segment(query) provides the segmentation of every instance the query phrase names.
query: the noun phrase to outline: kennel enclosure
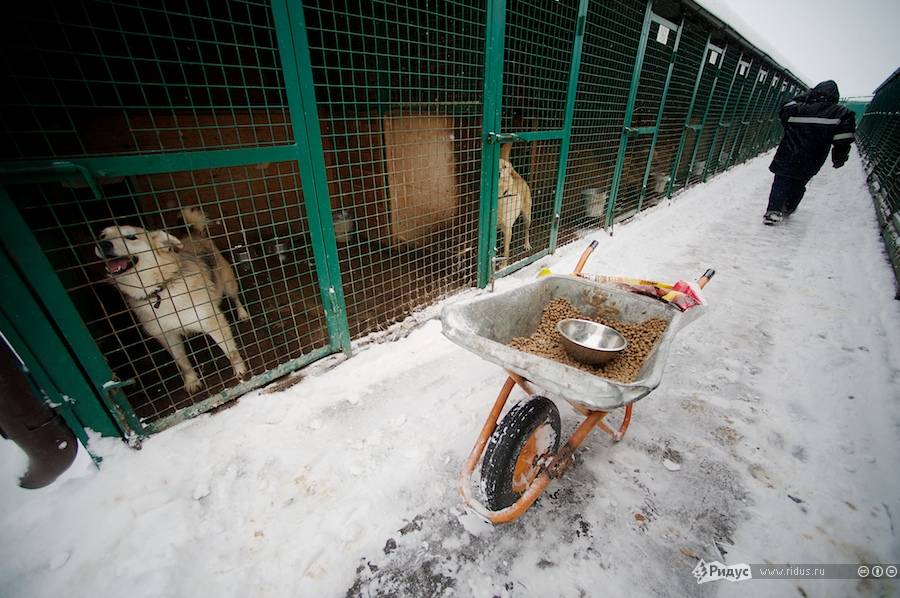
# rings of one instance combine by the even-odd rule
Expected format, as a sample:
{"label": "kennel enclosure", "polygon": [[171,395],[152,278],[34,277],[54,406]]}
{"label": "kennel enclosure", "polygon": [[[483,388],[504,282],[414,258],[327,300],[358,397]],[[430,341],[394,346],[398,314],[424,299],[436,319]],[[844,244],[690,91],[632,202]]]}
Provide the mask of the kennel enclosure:
{"label": "kennel enclosure", "polygon": [[[84,442],[89,430],[136,440],[210,409],[335,352],[351,353],[353,343],[458,290],[480,286],[532,263],[589,230],[612,226],[773,146],[781,132],[776,109],[806,84],[696,2],[671,0],[427,2],[354,2],[231,0],[214,3],[38,0],[21,6],[4,24],[0,161],[3,295],[0,331],[21,357],[36,390],[59,411]],[[203,334],[187,339],[188,353],[206,387],[189,395],[168,350],[144,332],[95,253],[99,230],[119,223],[183,237],[192,234],[178,216],[188,206],[201,208],[209,219],[209,236],[234,270],[250,320],[239,320],[227,299],[220,304],[252,377],[237,381],[224,354]],[[497,227],[498,161],[504,151],[532,191],[531,249],[524,249],[522,217],[515,223],[508,266],[501,263]]]}

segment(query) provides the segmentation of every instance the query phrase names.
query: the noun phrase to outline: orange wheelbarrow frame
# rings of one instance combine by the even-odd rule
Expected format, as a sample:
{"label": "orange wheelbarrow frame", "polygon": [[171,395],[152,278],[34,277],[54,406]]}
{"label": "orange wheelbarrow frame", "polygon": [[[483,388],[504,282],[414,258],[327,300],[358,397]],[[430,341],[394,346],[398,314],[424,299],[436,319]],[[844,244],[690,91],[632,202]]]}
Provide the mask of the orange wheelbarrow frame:
{"label": "orange wheelbarrow frame", "polygon": [[[573,405],[585,418],[562,447],[547,461],[539,465],[536,474],[518,499],[511,505],[498,511],[490,510],[471,495],[471,476],[481,458],[487,444],[495,430],[500,416],[515,386],[519,386],[529,396],[535,394],[529,382],[520,375],[507,371],[508,376],[486,420],[458,479],[459,492],[467,505],[486,520],[494,524],[509,523],[521,517],[542,494],[552,479],[561,477],[573,463],[575,452],[595,427],[607,432],[616,443],[623,438],[632,420],[633,402],[624,407],[624,417],[618,429],[613,430],[604,419],[610,412],[598,410],[591,410]],[[579,258],[573,273],[579,276],[587,260],[597,245],[597,241],[592,241]],[[709,280],[705,275],[697,282],[701,290]]]}

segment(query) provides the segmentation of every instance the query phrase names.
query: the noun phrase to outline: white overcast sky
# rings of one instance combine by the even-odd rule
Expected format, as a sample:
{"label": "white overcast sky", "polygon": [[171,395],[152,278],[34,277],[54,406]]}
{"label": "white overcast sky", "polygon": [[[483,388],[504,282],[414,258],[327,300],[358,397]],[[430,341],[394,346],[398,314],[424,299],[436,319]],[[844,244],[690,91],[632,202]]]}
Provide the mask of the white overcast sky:
{"label": "white overcast sky", "polygon": [[[775,50],[796,68],[795,74],[813,84],[828,79],[836,80],[842,96],[870,95],[900,64],[900,0],[704,0],[702,4],[728,22],[727,12],[735,13]],[[740,23],[729,23],[742,33]],[[717,7],[724,7],[721,14]]]}

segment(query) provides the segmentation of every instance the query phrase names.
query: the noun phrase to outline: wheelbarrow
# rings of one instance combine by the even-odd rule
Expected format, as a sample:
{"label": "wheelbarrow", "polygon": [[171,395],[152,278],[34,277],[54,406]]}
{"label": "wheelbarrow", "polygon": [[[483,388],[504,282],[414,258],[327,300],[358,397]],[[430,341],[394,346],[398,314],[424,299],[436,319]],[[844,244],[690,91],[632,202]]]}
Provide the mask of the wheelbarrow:
{"label": "wheelbarrow", "polygon": [[[647,395],[660,384],[667,356],[677,332],[702,315],[707,308],[705,301],[683,312],[656,298],[634,293],[617,284],[596,282],[581,276],[581,270],[596,245],[595,240],[583,253],[572,275],[550,275],[510,291],[478,297],[445,306],[441,314],[443,334],[454,343],[503,368],[508,375],[459,478],[459,490],[466,504],[486,521],[497,524],[510,522],[520,517],[540,496],[552,479],[561,477],[574,461],[574,453],[594,428],[600,428],[617,442],[622,439],[630,425],[634,403]],[[633,381],[624,383],[602,377],[559,362],[509,347],[507,343],[514,338],[530,336],[537,329],[545,306],[555,298],[564,298],[583,314],[593,317],[600,310],[617,310],[620,322],[639,322],[651,318],[665,319],[667,326]],[[554,402],[548,397],[564,400],[585,418],[560,450],[560,413]],[[520,387],[528,397],[512,407],[498,424],[498,420],[515,386]],[[482,504],[472,493],[472,476],[481,459],[481,489],[487,504]],[[621,422],[615,430],[605,421],[608,414],[616,409],[625,409]],[[696,285],[702,289],[714,273],[709,269]]]}

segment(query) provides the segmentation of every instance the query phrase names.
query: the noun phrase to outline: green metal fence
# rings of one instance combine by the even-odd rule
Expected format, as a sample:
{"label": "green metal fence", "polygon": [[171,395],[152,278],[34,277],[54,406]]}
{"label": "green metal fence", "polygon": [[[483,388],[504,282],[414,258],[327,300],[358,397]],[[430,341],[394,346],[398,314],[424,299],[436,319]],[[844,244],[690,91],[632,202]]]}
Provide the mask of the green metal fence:
{"label": "green metal fence", "polygon": [[[0,136],[0,273],[4,286],[0,325],[50,403],[56,405],[84,440],[86,428],[135,440],[207,410],[333,352],[351,352],[351,342],[392,325],[442,297],[520,269],[591,229],[607,228],[773,145],[779,133],[775,110],[801,82],[693,2],[626,0],[444,2],[283,0],[165,1],[149,6],[124,0],[70,3],[36,0],[4,23]],[[205,335],[181,328],[160,337],[140,314],[162,318],[160,294],[177,305],[168,284],[139,286],[147,295],[127,301],[122,284],[110,284],[110,259],[96,257],[102,230],[127,225],[213,246],[200,256],[212,273],[216,251],[237,280],[237,293],[216,290],[190,309],[212,309],[222,317]],[[128,254],[128,269],[177,249],[152,245]],[[204,234],[186,226],[181,217],[188,208],[200,208],[210,221]],[[510,193],[498,176],[501,157],[522,182]],[[241,377],[229,337],[249,372]],[[204,387],[189,383],[192,369]]]}
{"label": "green metal fence", "polygon": [[900,69],[897,69],[876,91],[857,129],[857,140],[867,174],[887,252],[897,279],[897,289],[896,298],[900,299]]}

